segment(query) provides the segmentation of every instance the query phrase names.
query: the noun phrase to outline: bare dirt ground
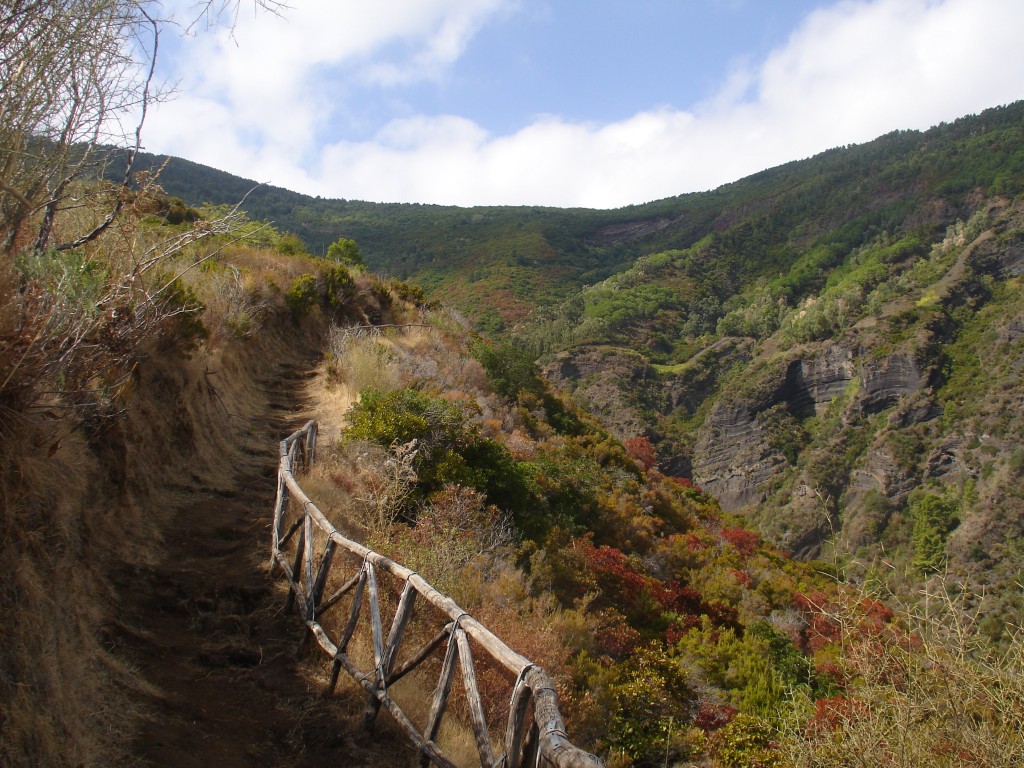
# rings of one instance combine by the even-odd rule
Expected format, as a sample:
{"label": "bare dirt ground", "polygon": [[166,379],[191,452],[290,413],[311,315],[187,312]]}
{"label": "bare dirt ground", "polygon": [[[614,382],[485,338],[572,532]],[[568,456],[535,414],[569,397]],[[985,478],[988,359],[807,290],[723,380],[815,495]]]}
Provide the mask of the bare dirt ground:
{"label": "bare dirt ground", "polygon": [[309,364],[271,364],[253,385],[264,390],[269,411],[249,427],[229,461],[235,472],[213,483],[196,475],[178,487],[159,492],[154,501],[164,506],[160,556],[147,566],[123,565],[115,577],[122,613],[109,629],[109,642],[117,654],[137,666],[142,702],[142,725],[133,744],[125,746],[128,764],[158,768],[352,766],[408,765],[416,758],[411,748],[394,737],[366,737],[355,730],[363,703],[355,694],[326,701],[315,685],[312,672],[318,662],[296,657],[303,628],[296,616],[283,614],[285,590],[268,576],[270,517],[276,492],[277,441],[310,418],[301,390],[312,374]]}

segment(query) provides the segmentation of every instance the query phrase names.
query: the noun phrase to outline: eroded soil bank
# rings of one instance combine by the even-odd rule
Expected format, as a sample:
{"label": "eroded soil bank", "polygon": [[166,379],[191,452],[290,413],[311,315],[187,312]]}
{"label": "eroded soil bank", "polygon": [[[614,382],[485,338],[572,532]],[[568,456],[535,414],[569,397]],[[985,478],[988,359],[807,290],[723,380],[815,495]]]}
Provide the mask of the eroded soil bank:
{"label": "eroded soil bank", "polygon": [[153,359],[140,371],[137,390],[125,428],[123,492],[135,505],[134,516],[152,527],[147,541],[111,569],[117,615],[103,631],[112,653],[136,668],[133,692],[138,726],[131,744],[124,744],[126,763],[166,768],[258,766],[407,765],[414,756],[402,742],[365,738],[356,729],[363,701],[343,698],[328,701],[319,696],[318,660],[297,656],[302,628],[296,616],[283,614],[284,588],[269,577],[269,524],[276,489],[277,441],[311,417],[307,388],[321,355],[315,328],[296,337],[297,329],[284,327],[281,333],[262,333],[259,342],[172,362]]}

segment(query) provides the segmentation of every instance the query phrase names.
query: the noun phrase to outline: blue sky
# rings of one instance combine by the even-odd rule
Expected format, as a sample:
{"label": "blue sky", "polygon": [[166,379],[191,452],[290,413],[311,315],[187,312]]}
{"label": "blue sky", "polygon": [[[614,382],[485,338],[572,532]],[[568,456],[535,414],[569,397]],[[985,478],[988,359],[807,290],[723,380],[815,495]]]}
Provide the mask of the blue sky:
{"label": "blue sky", "polygon": [[657,105],[685,106],[703,101],[728,75],[732,63],[762,57],[783,41],[815,2],[724,2],[712,0],[636,0],[632,2],[577,2],[549,5],[537,3],[509,16],[504,23],[486,26],[470,44],[447,88],[423,90],[418,106],[426,110],[455,111],[501,132],[516,131],[538,114],[554,114],[571,121],[619,121]]}
{"label": "blue sky", "polygon": [[[160,77],[177,85],[177,95],[151,112],[144,134],[146,147],[307,194],[391,202],[616,207],[719,186],[765,168],[902,128],[922,128],[1024,97],[1024,3],[1019,0],[472,0],[292,0],[281,17],[256,12],[244,5],[234,30],[210,29],[163,42]],[[166,12],[186,22],[195,0],[164,0]]]}

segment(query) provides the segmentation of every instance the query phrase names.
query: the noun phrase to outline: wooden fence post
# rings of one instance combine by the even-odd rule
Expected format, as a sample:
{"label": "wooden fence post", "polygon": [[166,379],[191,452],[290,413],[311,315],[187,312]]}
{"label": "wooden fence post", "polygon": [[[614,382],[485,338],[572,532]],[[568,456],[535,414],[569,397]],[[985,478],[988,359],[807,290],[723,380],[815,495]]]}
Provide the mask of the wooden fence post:
{"label": "wooden fence post", "polygon": [[414,603],[417,592],[407,578],[405,583],[385,646],[382,660],[377,670],[374,691],[369,697],[364,713],[362,727],[364,731],[370,729],[381,707],[381,702],[375,693],[386,689],[387,680],[393,668],[397,655],[398,648],[403,638],[406,627],[411,616]]}
{"label": "wooden fence post", "polygon": [[528,706],[531,700],[532,692],[526,683],[524,675],[520,674],[516,682],[511,698],[505,739],[507,762],[507,768],[523,768],[523,759],[524,743],[527,733],[529,724],[526,717]]}
{"label": "wooden fence post", "polygon": [[296,582],[291,585],[284,609],[286,613],[292,610],[295,604],[297,583],[299,579],[299,569],[303,562],[304,554],[306,546],[306,526],[304,525],[298,538],[296,554],[292,571],[293,578]]}
{"label": "wooden fence post", "polygon": [[465,632],[462,628],[456,625],[455,632],[459,650],[459,660],[476,743],[482,766],[493,766],[495,762],[478,686],[469,642]]}
{"label": "wooden fence post", "polygon": [[332,539],[328,539],[318,570],[314,584],[310,591],[308,612],[311,619],[315,619],[316,613],[319,607],[323,591],[324,590],[336,547],[336,542]]}
{"label": "wooden fence post", "polygon": [[278,479],[274,513],[272,536],[273,536],[270,564],[270,574],[272,577],[276,561],[276,556],[280,550],[284,521],[289,502],[289,491],[282,471],[279,467],[277,475]]}
{"label": "wooden fence post", "polygon": [[[441,720],[447,707],[454,675],[456,659],[458,655],[458,643],[455,637],[456,628],[454,623],[450,631],[448,644],[445,657],[442,666],[439,682],[434,694],[426,725],[422,734],[426,742],[432,743],[435,739],[440,728]],[[430,756],[425,753],[420,757],[420,768],[429,768]]]}

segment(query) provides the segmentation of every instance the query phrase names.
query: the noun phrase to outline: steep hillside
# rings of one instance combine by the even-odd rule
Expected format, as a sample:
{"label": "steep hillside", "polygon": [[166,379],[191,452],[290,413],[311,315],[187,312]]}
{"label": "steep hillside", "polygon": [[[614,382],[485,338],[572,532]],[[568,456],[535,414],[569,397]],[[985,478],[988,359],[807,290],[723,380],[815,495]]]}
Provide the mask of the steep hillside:
{"label": "steep hillside", "polygon": [[1024,404],[1021,273],[1024,269],[1024,205],[1001,197],[987,198],[978,190],[973,214],[934,237],[907,224],[878,232],[852,247],[834,242],[813,245],[785,272],[753,282],[711,312],[716,296],[700,292],[701,264],[719,261],[717,237],[710,238],[689,249],[642,258],[631,270],[583,293],[581,320],[563,337],[588,339],[552,356],[545,371],[600,413],[623,438],[642,433],[655,439],[663,466],[692,477],[728,510],[749,512],[767,537],[779,546],[804,557],[821,555],[825,545],[867,564],[885,561],[901,588],[948,568],[987,598],[983,607],[994,633],[1022,607],[1011,584],[1020,576],[1024,512],[1020,495],[1024,434],[1016,417]]}
{"label": "steep hillside", "polygon": [[[244,207],[253,218],[274,220],[276,227],[300,234],[316,254],[340,236],[356,239],[373,269],[421,284],[432,295],[454,304],[486,330],[497,331],[519,324],[532,309],[553,303],[630,265],[637,257],[669,249],[688,248],[710,234],[716,237],[712,292],[721,303],[753,279],[776,275],[822,237],[848,248],[876,232],[909,225],[919,230],[942,231],[954,218],[970,215],[968,197],[978,188],[1009,197],[1019,192],[1024,160],[1020,137],[1023,102],[924,131],[899,131],[863,145],[834,149],[807,160],[786,164],[710,192],[691,194],[610,211],[533,208],[464,208],[319,199],[265,186],[177,159],[170,159],[160,178],[166,190],[190,203],[234,204],[245,196]],[[835,266],[827,254],[818,254],[810,270]],[[162,158],[141,157],[139,167],[160,166]]]}
{"label": "steep hillside", "polygon": [[[339,723],[362,707],[295,718],[307,700],[308,682],[294,655],[296,629],[278,610],[283,599],[266,580],[267,524],[274,498],[275,444],[301,417],[303,375],[319,358],[328,321],[388,321],[389,287],[375,277],[300,255],[242,245],[231,221],[161,224],[162,201],[141,194],[127,204],[109,232],[78,249],[14,252],[0,267],[0,491],[0,761],[5,766],[209,765],[308,765],[342,753],[357,765],[364,749],[338,736]],[[78,224],[76,207],[55,219],[55,237]],[[367,762],[385,764],[379,753]]]}

